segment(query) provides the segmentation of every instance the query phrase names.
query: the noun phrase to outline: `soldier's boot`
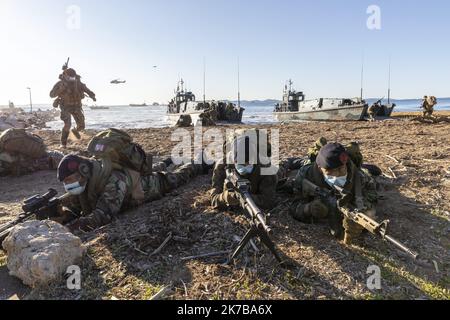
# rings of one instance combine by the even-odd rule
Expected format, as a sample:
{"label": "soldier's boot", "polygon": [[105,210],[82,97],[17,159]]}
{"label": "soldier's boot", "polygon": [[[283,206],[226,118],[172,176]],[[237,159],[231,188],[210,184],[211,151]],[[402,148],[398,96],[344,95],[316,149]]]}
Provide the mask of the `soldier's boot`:
{"label": "soldier's boot", "polygon": [[81,139],[81,136],[78,130],[74,128],[71,130],[71,131],[75,137],[79,140]]}
{"label": "soldier's boot", "polygon": [[69,135],[70,132],[65,131],[63,130],[61,134],[61,146],[64,150],[67,146],[67,143]]}

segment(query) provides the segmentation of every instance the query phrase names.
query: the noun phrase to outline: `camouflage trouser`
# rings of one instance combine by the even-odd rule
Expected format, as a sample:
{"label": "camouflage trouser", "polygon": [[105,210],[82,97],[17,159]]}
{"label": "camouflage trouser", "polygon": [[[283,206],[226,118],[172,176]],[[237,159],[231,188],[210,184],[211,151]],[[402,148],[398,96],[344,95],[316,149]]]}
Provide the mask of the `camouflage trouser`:
{"label": "camouflage trouser", "polygon": [[423,112],[423,116],[426,117],[430,117],[432,116],[434,112],[434,108],[433,107],[429,108],[431,107],[424,107]]}
{"label": "camouflage trouser", "polygon": [[85,117],[81,106],[61,106],[61,112],[60,118],[64,122],[64,126],[62,130],[61,142],[64,146],[66,144],[70,131],[72,124],[71,118],[73,117],[76,123],[77,127],[77,131],[83,131],[85,128]]}
{"label": "camouflage trouser", "polygon": [[202,174],[203,170],[203,166],[194,164],[185,164],[171,172],[169,171],[163,171],[157,172],[147,176],[141,177],[141,183],[144,191],[145,197],[145,202],[156,200],[161,198],[167,193],[187,183],[198,175]]}

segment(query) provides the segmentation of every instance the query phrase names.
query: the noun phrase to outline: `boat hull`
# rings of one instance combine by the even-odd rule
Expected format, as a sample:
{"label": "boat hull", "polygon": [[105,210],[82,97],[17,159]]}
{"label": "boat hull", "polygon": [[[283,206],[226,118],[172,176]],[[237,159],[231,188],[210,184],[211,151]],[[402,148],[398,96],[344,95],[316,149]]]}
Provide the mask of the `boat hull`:
{"label": "boat hull", "polygon": [[332,109],[320,109],[304,111],[279,112],[275,112],[274,115],[277,120],[282,122],[289,121],[355,121],[362,120],[367,111],[368,107],[366,104],[361,104],[357,105],[340,107]]}
{"label": "boat hull", "polygon": [[191,113],[168,113],[167,115],[169,124],[172,126],[175,126],[179,120],[181,116],[185,115],[189,115],[191,117],[192,121],[192,123],[196,124],[200,119],[200,114],[201,116],[202,112],[195,112]]}

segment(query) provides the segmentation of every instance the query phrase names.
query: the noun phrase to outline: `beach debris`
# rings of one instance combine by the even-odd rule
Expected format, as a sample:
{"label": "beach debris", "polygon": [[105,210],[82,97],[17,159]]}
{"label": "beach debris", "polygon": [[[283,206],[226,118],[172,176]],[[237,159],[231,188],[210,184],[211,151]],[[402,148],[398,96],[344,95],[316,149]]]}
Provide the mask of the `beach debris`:
{"label": "beach debris", "polygon": [[150,300],[162,300],[168,295],[174,292],[172,290],[173,284],[169,284],[169,285],[164,287],[156,294],[152,297],[151,296]]}
{"label": "beach debris", "polygon": [[15,128],[22,129],[29,128],[42,129],[47,127],[46,123],[55,120],[56,117],[59,116],[59,111],[55,109],[51,110],[40,110],[32,112],[26,112],[22,109],[18,108],[7,108],[3,109],[0,109],[0,132],[11,128]]}
{"label": "beach debris", "polygon": [[3,243],[3,247],[8,254],[7,265],[9,270],[9,274],[18,278],[26,285],[33,287],[44,285],[61,278],[67,270],[69,266],[75,265],[80,262],[85,252],[85,248],[82,244],[81,239],[69,232],[67,228],[53,221],[28,221],[15,227],[8,236]]}

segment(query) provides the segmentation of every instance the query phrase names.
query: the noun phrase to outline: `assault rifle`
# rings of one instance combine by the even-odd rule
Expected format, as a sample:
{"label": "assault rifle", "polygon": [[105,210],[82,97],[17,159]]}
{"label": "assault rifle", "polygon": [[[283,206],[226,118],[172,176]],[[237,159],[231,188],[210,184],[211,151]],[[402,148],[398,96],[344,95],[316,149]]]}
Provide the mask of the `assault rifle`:
{"label": "assault rifle", "polygon": [[64,71],[68,69],[69,65],[70,58],[69,56],[65,64],[63,65],[62,70]]}
{"label": "assault rifle", "polygon": [[270,227],[266,225],[266,217],[263,212],[255,203],[250,193],[250,181],[239,176],[235,170],[226,170],[227,175],[226,182],[228,186],[235,191],[239,198],[242,208],[249,214],[251,226],[245,235],[231,255],[229,259],[229,263],[233,261],[241,252],[245,246],[249,243],[252,238],[258,237],[261,241],[271,252],[281,264],[283,261],[277,251],[276,246],[270,238],[269,235],[271,231]]}
{"label": "assault rifle", "polygon": [[[340,212],[346,217],[350,219],[371,233],[375,235],[379,236],[384,240],[392,244],[415,259],[420,255],[418,253],[410,249],[406,246],[391,236],[387,234],[388,225],[390,222],[389,220],[385,220],[380,223],[361,212],[357,209],[353,210],[349,210],[338,206],[337,199],[335,204]],[[324,200],[328,202],[335,196],[333,191],[323,189],[314,184],[307,179],[303,179],[303,187],[305,192],[315,196],[317,196]]]}
{"label": "assault rifle", "polygon": [[29,198],[24,201],[24,205],[22,207],[23,213],[19,215],[16,219],[10,222],[4,224],[0,226],[0,245],[11,231],[13,227],[28,220],[34,217],[39,220],[45,220],[57,216],[57,207],[61,201],[68,197],[70,194],[66,194],[56,199],[57,191],[53,189],[49,189],[47,193],[43,195],[36,195]]}

